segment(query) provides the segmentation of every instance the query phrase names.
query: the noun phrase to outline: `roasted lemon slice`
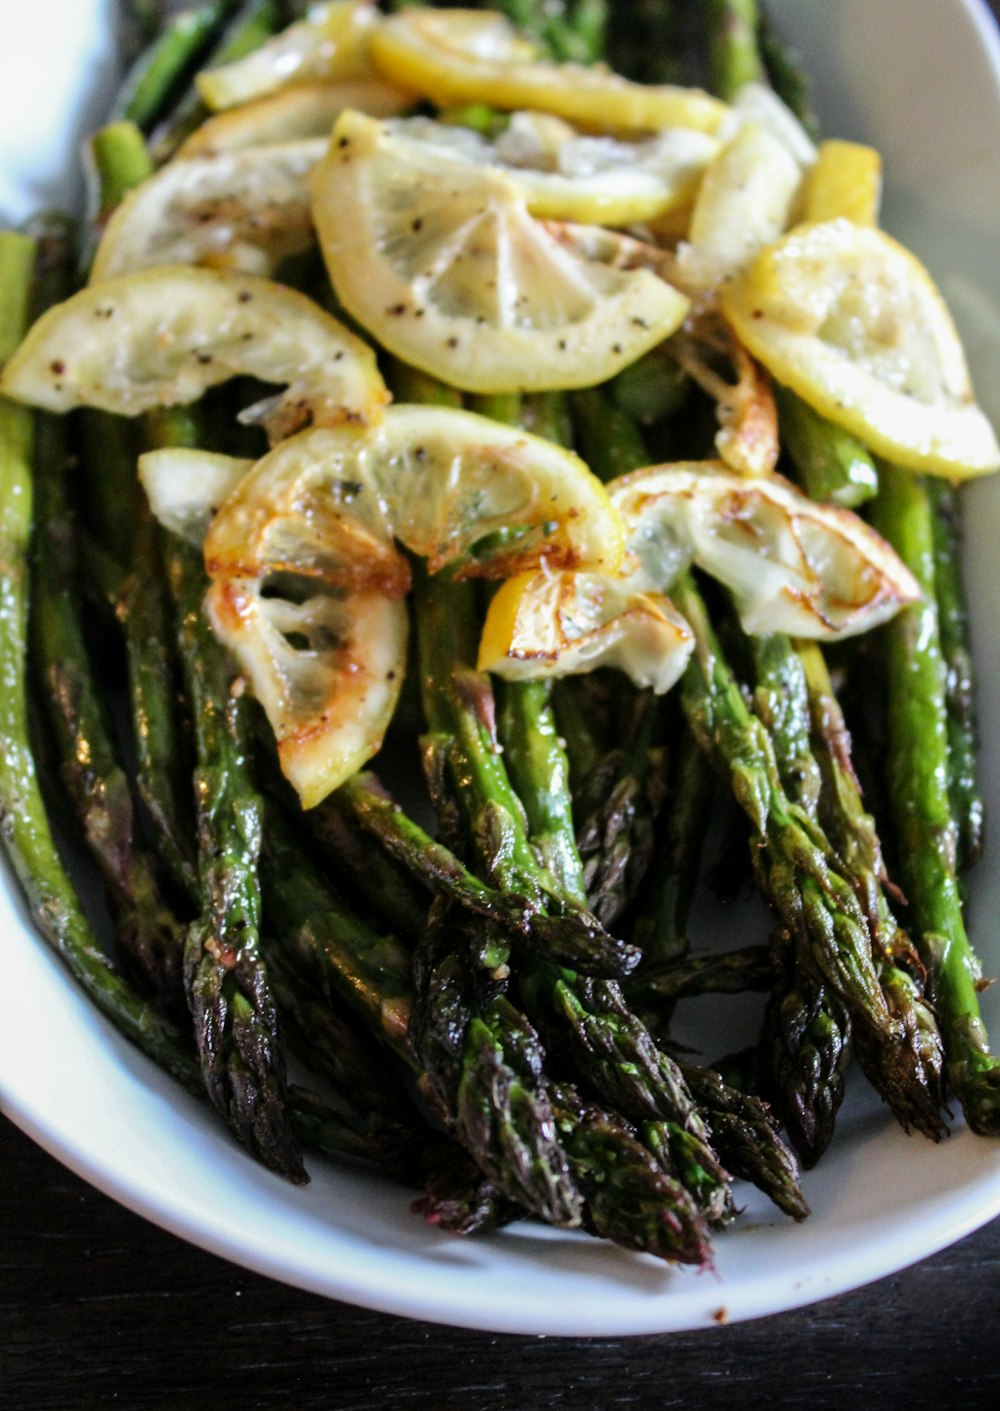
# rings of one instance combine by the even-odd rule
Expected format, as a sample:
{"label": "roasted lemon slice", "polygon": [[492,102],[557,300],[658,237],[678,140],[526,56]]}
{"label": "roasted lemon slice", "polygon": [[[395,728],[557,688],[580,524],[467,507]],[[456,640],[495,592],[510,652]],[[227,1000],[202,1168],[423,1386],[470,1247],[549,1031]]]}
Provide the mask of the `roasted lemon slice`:
{"label": "roasted lemon slice", "polygon": [[653,220],[689,208],[707,164],[718,150],[718,143],[708,135],[686,129],[672,129],[638,141],[582,133],[560,118],[545,113],[521,112],[513,114],[507,128],[493,141],[470,129],[418,117],[387,123],[403,155],[409,142],[440,148],[471,164],[494,167],[507,174],[522,190],[529,213],[539,217],[619,227]]}
{"label": "roasted lemon slice", "polygon": [[378,18],[371,0],[336,0],[312,6],[304,19],[293,24],[243,58],[197,74],[196,83],[203,100],[213,110],[225,109],[297,83],[365,76],[372,71],[367,57],[370,34]]}
{"label": "roasted lemon slice", "polygon": [[390,78],[425,95],[440,106],[476,102],[507,110],[528,109],[551,112],[595,130],[658,130],[669,127],[688,127],[711,133],[718,128],[727,110],[724,104],[697,89],[635,84],[601,67],[535,61],[533,46],[522,38],[506,18],[496,12],[413,7],[386,18],[371,34],[371,61]]}
{"label": "roasted lemon slice", "polygon": [[405,361],[457,387],[476,392],[563,389],[604,381],[673,332],[689,307],[684,297],[648,269],[624,269],[614,266],[628,239],[604,231],[593,252],[530,216],[520,187],[502,172],[468,162],[439,147],[402,141],[387,124],[350,111],[337,120],[329,154],[313,175],[314,219],[333,284],[344,307],[389,350]]}
{"label": "roasted lemon slice", "polygon": [[490,603],[480,643],[478,666],[510,680],[535,679],[585,673],[603,666],[623,670],[638,687],[660,693],[669,690],[683,672],[694,645],[689,627],[663,594],[637,592],[618,577],[584,570],[556,571],[545,569],[518,575],[502,584]]}
{"label": "roasted lemon slice", "polygon": [[1000,450],[992,427],[974,400],[962,346],[948,312],[930,276],[913,255],[880,231],[838,219],[799,227],[760,253],[747,271],[722,290],[722,308],[745,345],[782,382],[830,420],[849,429],[877,453],[909,467],[961,480],[1000,468]]}
{"label": "roasted lemon slice", "polygon": [[715,462],[653,466],[612,482],[607,489],[624,523],[628,550],[637,564],[627,581],[640,591],[665,591],[691,561],[732,590],[746,631],[757,634],[779,632],[815,639],[848,637],[869,630],[921,596],[918,584],[889,545],[849,509],[815,503],[777,475],[748,480]]}
{"label": "roasted lemon slice", "polygon": [[167,264],[198,264],[268,275],[284,257],[309,247],[314,237],[307,177],[326,150],[326,141],[318,139],[251,148],[221,155],[172,161],[128,194],[116,208],[103,233],[92,265],[91,284],[142,269]]}
{"label": "roasted lemon slice", "polygon": [[622,554],[621,525],[600,484],[575,456],[538,438],[450,407],[390,407],[381,426],[368,431],[312,429],[284,442],[249,470],[246,461],[173,449],[143,456],[139,469],[157,515],[175,531],[196,539],[208,525],[203,552],[212,584],[205,604],[216,634],[234,654],[274,728],[283,769],[307,807],[316,803],[374,754],[389,723],[404,670],[406,614],[402,601],[410,582],[409,564],[396,543],[427,558],[433,570],[450,564],[458,574],[495,576],[544,564],[590,563],[613,572]]}
{"label": "roasted lemon slice", "polygon": [[[239,486],[213,524],[206,541],[206,557],[212,574],[287,570],[295,562],[298,573],[316,572],[340,582],[398,584],[392,554],[382,567],[377,546],[398,540],[410,551],[427,559],[432,573],[449,566],[460,576],[504,577],[544,561],[553,566],[589,565],[615,571],[623,552],[621,525],[602,485],[574,454],[521,430],[469,412],[447,407],[394,405],[379,424],[362,434],[350,428],[307,431],[275,448]],[[297,554],[289,553],[280,526],[293,525]],[[300,552],[312,535],[327,548]]]}
{"label": "roasted lemon slice", "polygon": [[256,146],[299,141],[315,137],[326,137],[337,116],[348,107],[379,117],[387,117],[403,113],[414,104],[414,96],[378,76],[327,82],[305,82],[244,103],[210,117],[187,138],[176,154],[178,158],[210,156]]}
{"label": "roasted lemon slice", "polygon": [[169,265],[87,287],[40,318],[4,371],[1,390],[16,399],[60,413],[83,405],[131,416],[155,407],[193,402],[209,388],[241,373],[287,387],[262,420],[274,440],[310,421],[321,425],[370,423],[379,417],[388,397],[370,348],[305,296],[278,284],[249,275]]}

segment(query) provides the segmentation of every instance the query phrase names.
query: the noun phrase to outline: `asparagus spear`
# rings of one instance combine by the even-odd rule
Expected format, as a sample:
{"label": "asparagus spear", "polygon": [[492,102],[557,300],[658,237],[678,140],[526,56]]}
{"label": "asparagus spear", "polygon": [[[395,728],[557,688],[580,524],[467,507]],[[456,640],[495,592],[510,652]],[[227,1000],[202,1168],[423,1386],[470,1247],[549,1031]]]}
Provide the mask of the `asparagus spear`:
{"label": "asparagus spear", "polygon": [[723,659],[702,600],[690,575],[684,575],[674,587],[674,599],[695,633],[696,650],[681,683],[683,705],[695,733],[730,782],[735,797],[754,825],[754,862],[762,892],[772,900],[789,933],[842,998],[856,1020],[886,1038],[897,1035],[897,1024],[890,1014],[872,960],[870,935],[852,888],[833,864],[827,840],[801,809],[790,803],[779,781],[773,748],[766,730],[748,710],[736,682]]}
{"label": "asparagus spear", "polygon": [[[120,975],[103,950],[82,909],[58,853],[46,815],[29,734],[26,683],[26,632],[28,593],[28,553],[33,501],[31,463],[34,417],[30,411],[0,398],[0,681],[0,730],[6,746],[0,757],[0,833],[38,929],[102,1011],[122,1032],[172,1075],[191,1088],[192,1069],[180,1040],[170,1024],[157,1018]],[[0,234],[0,363],[5,361],[24,333],[36,244],[28,237],[4,232]]]}
{"label": "asparagus spear", "polygon": [[683,1184],[654,1156],[649,1140],[641,1141],[631,1128],[616,1115],[590,1103],[571,1084],[561,1083],[551,1087],[556,1125],[569,1157],[571,1170],[585,1198],[584,1225],[590,1232],[630,1249],[654,1254],[664,1259],[704,1267],[710,1265],[711,1255],[706,1219]]}
{"label": "asparagus spear", "polygon": [[960,562],[961,530],[958,490],[944,481],[934,479],[927,482],[927,490],[933,504],[934,578],[941,648],[945,664],[950,798],[958,833],[958,867],[963,872],[977,861],[983,846],[984,806],[977,776],[978,735],[975,708],[975,688],[969,639],[968,615]]}
{"label": "asparagus spear", "polygon": [[[32,558],[32,655],[42,683],[47,713],[61,762],[62,777],[89,846],[101,869],[114,907],[121,950],[145,989],[169,1011],[183,1010],[180,986],[181,926],[163,900],[153,858],[140,841],[129,781],[121,764],[110,721],[97,686],[79,608],[73,528],[63,483],[70,460],[66,420],[42,413],[36,420],[35,491],[35,537]],[[69,228],[51,221],[37,243],[36,280],[40,304],[49,305],[65,293],[69,266]]]}
{"label": "asparagus spear", "polygon": [[[850,1015],[832,987],[822,981],[810,957],[795,947],[787,931],[779,931],[772,940],[773,984],[762,1027],[761,1053],[766,1089],[782,1117],[793,1145],[806,1166],[814,1166],[832,1138],[836,1117],[844,1095],[844,1070],[849,1056]],[[769,731],[780,781],[789,799],[817,822],[823,777],[812,751],[810,703],[803,663],[784,634],[750,638],[749,647],[755,670],[754,710]]]}
{"label": "asparagus spear", "polygon": [[283,1058],[278,1042],[276,1016],[259,945],[260,905],[257,865],[261,836],[261,802],[250,773],[251,738],[246,701],[235,687],[227,657],[215,641],[201,611],[205,574],[195,552],[178,542],[171,546],[167,566],[177,614],[180,649],[196,739],[195,794],[201,915],[188,930],[184,956],[185,982],[205,1084],[210,1098],[240,1140],[266,1164],[297,1182],[306,1178],[287,1115]]}
{"label": "asparagus spear", "polygon": [[111,115],[111,121],[122,120],[133,123],[148,132],[160,118],[170,101],[196,66],[229,15],[235,7],[235,0],[217,0],[213,3],[181,10],[169,17],[159,34],[135,61],[118,93]]}
{"label": "asparagus spear", "polygon": [[710,86],[713,92],[730,102],[748,82],[760,82],[764,76],[757,40],[759,20],[756,0],[704,0],[708,32]]}
{"label": "asparagus spear", "polygon": [[[199,63],[199,67],[211,68],[235,61],[256,49],[275,33],[281,24],[281,14],[275,0],[243,0],[209,53]],[[209,114],[195,87],[191,87],[171,111],[163,115],[151,132],[150,142],[155,164],[161,165],[171,158],[184,141]]]}
{"label": "asparagus spear", "polygon": [[832,502],[848,508],[855,508],[871,499],[878,489],[877,473],[871,455],[859,440],[818,413],[787,388],[776,385],[774,390],[778,409],[781,443],[792,459],[798,479],[809,497],[822,502]]}
{"label": "asparagus spear", "polygon": [[873,506],[873,522],[915,575],[924,594],[923,601],[903,610],[882,631],[887,674],[889,750],[887,765],[890,794],[898,832],[901,879],[908,899],[915,942],[927,971],[929,993],[943,1038],[948,1083],[973,1131],[983,1135],[1000,1134],[1000,1058],[990,1051],[978,1000],[980,967],[965,930],[957,867],[957,831],[948,788],[947,672],[942,652],[935,593],[933,504],[923,479],[909,471],[881,465],[879,496]]}
{"label": "asparagus spear", "polygon": [[450,768],[468,832],[476,841],[479,852],[489,857],[495,889],[525,898],[539,918],[533,920],[527,935],[546,951],[579,968],[614,974],[627,973],[638,961],[638,951],[608,934],[577,895],[539,861],[527,837],[522,808],[504,768],[496,735],[494,699],[487,678],[464,664],[475,659],[475,634],[468,594],[456,585],[420,579],[417,592],[420,622],[421,678],[429,727],[434,734],[447,737]]}
{"label": "asparagus spear", "polygon": [[661,834],[655,841],[648,883],[634,922],[634,939],[643,951],[643,961],[634,979],[629,982],[628,993],[644,993],[648,986],[655,992],[659,967],[667,971],[672,964],[683,965],[687,947],[687,919],[697,880],[703,840],[708,826],[715,781],[706,756],[689,727],[681,725],[674,743]]}
{"label": "asparagus spear", "polygon": [[444,893],[473,914],[496,921],[516,935],[527,935],[534,918],[525,898],[487,886],[446,847],[433,839],[390,798],[374,775],[362,771],[341,788],[331,800],[320,808],[316,822],[321,830],[325,830],[333,816],[347,817],[381,843],[386,852],[406,868],[412,877],[420,879],[433,890]]}

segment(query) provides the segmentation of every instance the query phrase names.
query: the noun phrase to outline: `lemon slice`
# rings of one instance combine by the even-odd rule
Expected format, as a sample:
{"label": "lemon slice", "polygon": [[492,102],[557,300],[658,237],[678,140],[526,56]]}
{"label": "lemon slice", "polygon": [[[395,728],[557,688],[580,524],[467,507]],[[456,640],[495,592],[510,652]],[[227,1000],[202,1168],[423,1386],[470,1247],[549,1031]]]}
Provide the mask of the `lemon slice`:
{"label": "lemon slice", "polygon": [[2,390],[16,399],[60,413],[83,405],[131,416],[155,407],[195,401],[208,389],[240,373],[287,387],[263,420],[275,440],[311,420],[319,425],[364,424],[377,420],[388,397],[370,348],[304,295],[252,275],[168,265],[90,286],[41,316],[3,372]]}
{"label": "lemon slice", "polygon": [[[318,572],[313,550],[320,540],[304,521],[272,527],[270,570],[231,571],[219,578],[205,604],[215,634],[233,651],[274,729],[281,766],[306,807],[311,807],[377,753],[394,713],[406,666],[408,615],[402,598],[409,581],[408,566],[384,532],[365,564],[373,582],[352,587],[344,574]],[[140,477],[158,522],[200,548],[215,517],[257,464],[251,461],[181,447],[146,452],[139,460]],[[283,534],[283,552],[276,548]]]}
{"label": "lemon slice", "polygon": [[956,479],[968,478],[1000,468],[1000,448],[989,422],[974,400],[963,350],[952,320],[930,276],[913,255],[880,231],[841,219],[799,227],[759,254],[751,266],[721,292],[722,307],[744,344],[775,376],[826,417],[853,432],[874,451],[902,465]]}
{"label": "lemon slice", "polygon": [[621,227],[653,220],[689,207],[706,166],[718,149],[718,142],[705,134],[685,129],[671,129],[641,141],[627,141],[607,136],[583,134],[560,118],[545,113],[521,112],[513,114],[507,128],[492,142],[473,130],[418,117],[388,123],[388,128],[404,154],[407,142],[429,144],[473,164],[493,166],[506,173],[522,189],[529,212],[537,217]]}
{"label": "lemon slice", "polygon": [[711,133],[718,129],[727,107],[700,90],[669,86],[648,86],[631,82],[601,67],[534,61],[534,47],[522,38],[505,17],[495,12],[413,7],[388,17],[371,34],[370,59],[388,77],[427,96],[439,106],[476,102],[507,110],[528,109],[551,112],[595,130],[658,130],[669,127],[688,127]]}
{"label": "lemon slice", "polygon": [[300,82],[364,76],[372,71],[367,57],[369,38],[378,17],[370,0],[337,0],[312,6],[303,20],[296,22],[241,59],[197,74],[196,85],[207,107],[219,111]]}
{"label": "lemon slice", "polygon": [[623,553],[620,523],[600,484],[575,456],[536,437],[454,408],[395,405],[378,427],[362,432],[352,429],[313,429],[283,442],[248,471],[245,462],[187,451],[151,453],[141,459],[140,472],[158,516],[191,538],[209,521],[203,547],[211,584],[205,607],[217,636],[233,653],[274,728],[282,769],[310,808],[375,753],[391,718],[405,666],[406,617],[402,599],[410,583],[409,565],[396,542],[427,559],[432,570],[451,565],[458,574],[495,576],[544,564],[588,563],[614,572]]}
{"label": "lemon slice", "polygon": [[889,545],[850,510],[814,502],[776,475],[749,480],[712,461],[649,467],[611,482],[607,490],[625,525],[627,548],[637,565],[627,578],[631,587],[641,591],[666,591],[679,573],[692,561],[732,591],[745,631],[757,634],[780,632],[809,639],[841,638],[859,634],[889,619],[903,606],[920,598],[919,585]]}
{"label": "lemon slice", "polygon": [[89,281],[93,284],[141,269],[168,264],[199,264],[269,275],[283,258],[309,247],[314,237],[306,178],[326,150],[326,141],[316,139],[247,149],[215,156],[173,160],[128,194],[115,210],[104,231],[95,256]]}
{"label": "lemon slice", "polygon": [[336,117],[348,107],[379,117],[388,117],[404,112],[414,104],[414,95],[377,76],[335,81],[302,83],[250,101],[211,116],[189,136],[177,151],[177,158],[213,155],[255,146],[298,141],[327,135]]}
{"label": "lemon slice", "polygon": [[526,572],[504,582],[491,600],[479,646],[478,667],[510,680],[537,679],[584,673],[603,667],[620,668],[640,688],[663,694],[679,679],[693,650],[693,636],[687,624],[664,595],[634,591],[619,577],[582,570],[550,571]]}
{"label": "lemon slice", "polygon": [[821,144],[815,164],[806,183],[802,217],[805,222],[825,222],[841,216],[859,225],[878,226],[882,178],[881,156],[875,149],[863,144],[839,140],[830,140]]}
{"label": "lemon slice", "polygon": [[318,535],[307,567],[299,560],[297,572],[319,572],[332,581],[370,584],[374,579],[398,587],[393,554],[383,563],[379,546],[399,541],[410,551],[427,559],[432,573],[449,566],[460,576],[504,577],[544,561],[553,566],[587,565],[615,571],[623,552],[621,525],[603,487],[576,455],[534,435],[469,412],[447,407],[393,405],[378,425],[361,434],[352,428],[309,430],[273,449],[238,488],[212,526],[205,544],[210,573],[265,572],[293,563],[277,526],[293,523],[296,544]]}
{"label": "lemon slice", "polygon": [[408,616],[405,602],[376,590],[314,590],[300,601],[267,593],[253,580],[233,580],[210,589],[205,608],[216,636],[233,652],[274,730],[281,768],[299,795],[303,808],[312,808],[377,754],[394,713],[406,666]]}
{"label": "lemon slice", "polygon": [[676,270],[679,283],[691,292],[712,289],[746,266],[760,250],[786,231],[802,181],[802,169],[785,144],[764,127],[750,121],[742,125],[733,139],[708,166],[696,197],[685,242],[678,249]]}
{"label": "lemon slice", "polygon": [[394,355],[457,387],[476,392],[561,389],[603,382],[675,330],[689,307],[684,297],[647,269],[616,269],[614,259],[626,238],[601,230],[602,260],[530,216],[520,189],[509,177],[489,167],[479,167],[431,145],[403,142],[385,123],[348,111],[335,124],[329,154],[313,174],[314,219],[333,285],[344,307]]}

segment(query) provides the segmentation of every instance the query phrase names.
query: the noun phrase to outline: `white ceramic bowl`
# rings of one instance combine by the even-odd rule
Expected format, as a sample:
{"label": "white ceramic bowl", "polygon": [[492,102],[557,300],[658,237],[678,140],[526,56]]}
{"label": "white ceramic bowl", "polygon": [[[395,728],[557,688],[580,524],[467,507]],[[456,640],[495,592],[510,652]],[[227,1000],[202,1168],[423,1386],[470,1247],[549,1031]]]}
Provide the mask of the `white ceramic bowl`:
{"label": "white ceramic bowl", "polygon": [[[497,1331],[574,1335],[662,1332],[754,1317],[806,1304],[896,1271],[958,1239],[1000,1212],[1000,1144],[975,1138],[960,1126],[939,1146],[903,1134],[855,1072],[833,1146],[804,1184],[814,1215],[797,1227],[751,1190],[740,1222],[716,1240],[716,1274],[673,1270],[599,1242],[521,1224],[483,1240],[446,1240],[408,1213],[406,1193],[372,1175],[312,1161],[312,1185],[296,1190],[243,1158],[200,1105],[179,1090],[105,1024],[29,926],[6,872],[0,880],[0,971],[8,1001],[0,1031],[0,1107],[63,1163],[130,1208],[196,1244],[254,1270],[334,1298],[413,1317]],[[771,12],[808,60],[827,133],[871,141],[885,153],[888,182],[884,224],[925,258],[951,302],[969,349],[981,399],[1000,420],[1000,309],[995,291],[1000,223],[1000,44],[986,9],[971,0],[771,0]],[[0,51],[0,212],[18,217],[59,197],[78,137],[99,111],[91,95],[111,85],[110,0],[50,0],[19,11],[20,41]],[[1000,533],[1000,479],[968,489],[969,571],[981,699],[987,802],[994,821],[1000,818],[1000,577],[993,564]],[[989,973],[1000,969],[1000,942],[991,919],[1000,913],[1000,827],[995,827],[972,888],[973,935]],[[1000,1043],[1000,994],[986,993],[985,1006],[995,1041]],[[58,53],[46,47],[47,36],[62,30]],[[721,1046],[706,1033],[709,1053]]]}

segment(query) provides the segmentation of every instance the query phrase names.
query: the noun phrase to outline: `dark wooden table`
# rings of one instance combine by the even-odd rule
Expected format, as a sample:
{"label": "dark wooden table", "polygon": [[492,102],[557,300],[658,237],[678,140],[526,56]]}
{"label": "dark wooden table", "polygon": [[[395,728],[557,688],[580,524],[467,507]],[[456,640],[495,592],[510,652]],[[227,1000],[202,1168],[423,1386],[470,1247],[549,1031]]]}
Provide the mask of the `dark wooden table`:
{"label": "dark wooden table", "polygon": [[355,1309],[249,1274],[183,1243],[124,1210],[69,1173],[4,1120],[0,1130],[0,1402],[5,1411],[66,1411],[111,1405],[130,1411],[172,1411],[197,1404],[216,1411],[278,1407],[304,1411],[497,1411],[659,1411],[672,1407],[826,1411],[954,1405],[968,1411],[1000,1407],[1000,1220],[902,1274],[798,1312],[696,1333],[626,1339],[536,1339],[453,1330]]}
{"label": "dark wooden table", "polygon": [[110,1405],[132,1411],[173,1411],[197,1404],[219,1411],[278,1407],[306,1411],[534,1411],[554,1407],[570,1411],[658,1411],[674,1407],[828,1411],[956,1405],[966,1411],[1000,1407],[1000,1220],[903,1273],[794,1313],[689,1334],[623,1339],[535,1339],[455,1330],[368,1312],[292,1289],[207,1255],[136,1217],[76,1178],[0,1116],[0,1406],[5,1411],[69,1411]]}

